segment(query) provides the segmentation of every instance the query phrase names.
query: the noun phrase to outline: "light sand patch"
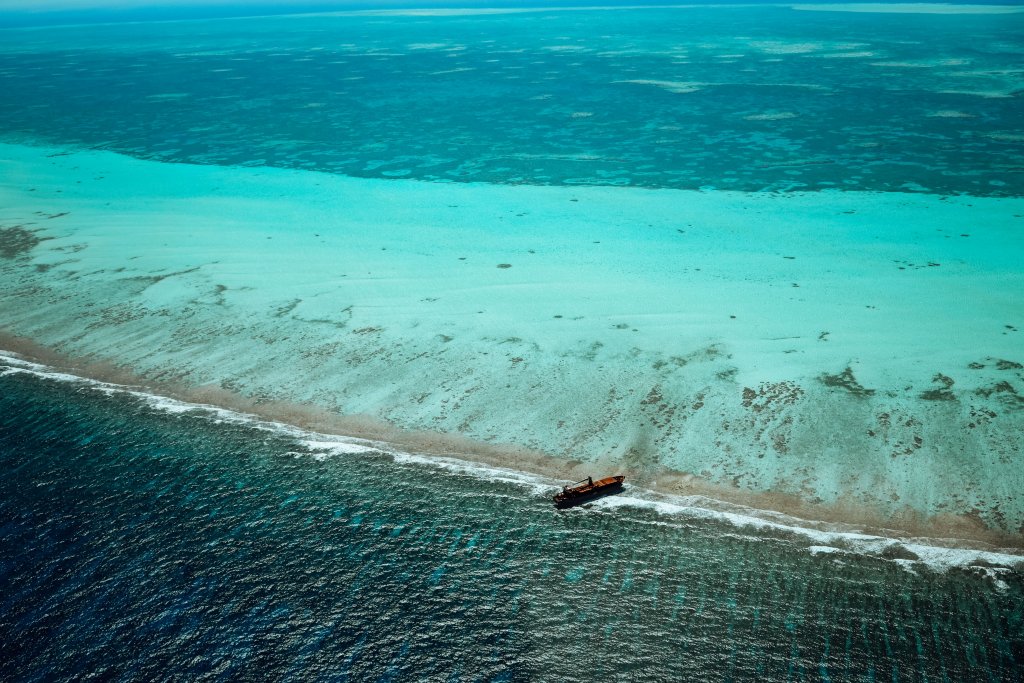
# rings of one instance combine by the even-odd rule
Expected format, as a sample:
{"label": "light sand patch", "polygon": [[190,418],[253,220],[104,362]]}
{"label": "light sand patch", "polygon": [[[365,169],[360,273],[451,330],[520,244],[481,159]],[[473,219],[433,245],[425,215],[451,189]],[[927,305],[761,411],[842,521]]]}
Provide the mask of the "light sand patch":
{"label": "light sand patch", "polygon": [[924,61],[919,62],[901,61],[891,61],[889,62],[873,62],[869,64],[872,66],[890,68],[899,68],[922,69],[934,68],[936,65],[932,63]]}
{"label": "light sand patch", "polygon": [[1001,99],[1014,97],[1018,88],[991,89],[944,89],[935,91],[942,94],[969,95],[989,99]]}
{"label": "light sand patch", "polygon": [[675,94],[686,94],[700,91],[705,86],[709,84],[697,82],[669,81],[645,79],[631,79],[627,80],[613,81],[613,83],[621,83],[654,86]]}
{"label": "light sand patch", "polygon": [[628,11],[652,9],[658,10],[733,9],[744,5],[695,3],[689,4],[648,5],[641,4],[633,5],[540,6],[536,7],[480,8],[431,8],[409,9],[375,9],[349,10],[309,13],[294,15],[281,15],[302,17],[329,16],[354,17],[361,16],[388,17],[432,17],[479,16],[512,14],[563,12],[589,12]]}
{"label": "light sand patch", "polygon": [[945,59],[929,59],[879,62],[874,62],[869,65],[880,67],[922,69],[940,67],[961,66],[969,64],[971,60],[956,58],[949,58]]}
{"label": "light sand patch", "polygon": [[[766,83],[720,84],[723,85],[742,85],[746,87],[785,88],[794,88],[823,91],[831,91],[831,88],[823,85],[810,83],[802,83],[786,82],[778,83],[764,82]],[[707,84],[710,85],[720,85],[718,84]]]}
{"label": "light sand patch", "polygon": [[916,14],[947,14],[951,15],[968,14],[1012,14],[1024,12],[1024,7],[1017,5],[967,5],[932,3],[852,3],[848,4],[806,4],[792,5],[791,9],[803,11],[838,12]]}
{"label": "light sand patch", "polygon": [[429,75],[441,75],[474,71],[477,70],[473,67],[459,67],[451,69],[430,72]]}
{"label": "light sand patch", "polygon": [[949,76],[962,77],[987,77],[1024,76],[1024,69],[1012,68],[1014,69],[994,69],[959,71],[953,71],[948,73]]}
{"label": "light sand patch", "polygon": [[396,17],[400,16],[419,17],[475,16],[527,13],[531,12],[544,11],[539,9],[530,8],[436,8],[434,9],[392,9],[370,10],[355,10],[332,12],[327,12],[293,15],[301,17],[318,16],[365,16]]}
{"label": "light sand patch", "polygon": [[805,54],[815,52],[824,48],[823,43],[809,42],[797,42],[793,43],[780,41],[753,41],[748,44],[754,49],[756,49],[766,54],[782,55],[789,54]]}
{"label": "light sand patch", "polygon": [[754,121],[772,121],[796,118],[798,115],[792,112],[764,112],[766,113],[748,115],[743,117],[745,120]]}
{"label": "light sand patch", "polygon": [[576,45],[553,45],[549,46],[543,46],[541,49],[552,52],[582,52],[587,50],[587,47]]}
{"label": "light sand patch", "polygon": [[820,55],[822,58],[829,59],[857,59],[870,58],[879,56],[877,52],[871,51],[854,51],[850,52],[830,53]]}

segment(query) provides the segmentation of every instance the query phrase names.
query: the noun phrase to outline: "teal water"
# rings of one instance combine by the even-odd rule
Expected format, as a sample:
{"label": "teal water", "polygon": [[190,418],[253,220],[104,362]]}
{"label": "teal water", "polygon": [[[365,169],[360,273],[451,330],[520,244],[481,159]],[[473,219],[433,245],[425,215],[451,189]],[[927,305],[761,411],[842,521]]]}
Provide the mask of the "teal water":
{"label": "teal water", "polygon": [[[809,11],[774,7],[426,13],[403,12],[55,27],[0,30],[0,334],[51,347],[79,374],[138,382],[134,394],[0,355],[0,679],[20,680],[881,681],[1024,681],[1024,586],[1019,553],[1024,520],[1024,355],[1021,348],[1024,240],[1024,13],[892,14]],[[567,477],[625,471],[628,493],[586,508],[556,513],[548,497]],[[155,397],[160,389],[206,402],[235,400],[299,425],[322,419],[333,431],[394,441],[357,441]]]}
{"label": "teal water", "polygon": [[224,164],[264,164],[371,177],[542,184],[586,184],[743,190],[858,189],[1019,196],[1022,191],[1022,15],[890,15],[794,11],[786,7],[715,8],[540,12],[514,14],[437,16],[329,16],[156,23],[6,31],[0,54],[0,127],[8,138],[22,134],[164,160]]}

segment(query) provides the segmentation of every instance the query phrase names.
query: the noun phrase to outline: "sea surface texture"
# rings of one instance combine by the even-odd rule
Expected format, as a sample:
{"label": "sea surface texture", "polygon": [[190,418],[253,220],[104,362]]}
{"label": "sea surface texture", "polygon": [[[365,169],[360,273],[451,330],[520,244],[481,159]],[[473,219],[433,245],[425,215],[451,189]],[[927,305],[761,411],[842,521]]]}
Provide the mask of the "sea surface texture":
{"label": "sea surface texture", "polygon": [[[1014,6],[803,6],[381,11],[0,30],[0,596],[0,679],[467,681],[1024,681],[1024,13]],[[554,511],[549,496],[571,479],[625,473],[627,492],[572,511]]]}
{"label": "sea surface texture", "polygon": [[0,375],[0,510],[5,551],[0,582],[0,673],[5,680],[122,680],[527,681],[664,680],[723,681],[1019,681],[1024,650],[1024,591],[983,567],[908,571],[913,555],[894,546],[876,558],[822,546],[802,537],[628,503],[557,514],[537,482],[523,477],[487,478],[308,439],[178,405],[156,406],[140,398],[20,372]]}

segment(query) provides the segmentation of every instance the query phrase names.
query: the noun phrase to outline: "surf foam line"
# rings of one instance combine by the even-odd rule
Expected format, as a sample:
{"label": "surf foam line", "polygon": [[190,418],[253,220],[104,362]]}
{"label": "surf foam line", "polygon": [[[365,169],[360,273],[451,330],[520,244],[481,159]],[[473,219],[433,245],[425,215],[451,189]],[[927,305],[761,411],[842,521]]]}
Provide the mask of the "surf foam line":
{"label": "surf foam line", "polygon": [[628,507],[648,508],[665,517],[724,522],[744,533],[745,538],[789,540],[796,542],[813,555],[828,555],[840,561],[844,558],[868,557],[891,562],[911,572],[924,568],[941,573],[954,569],[964,569],[990,580],[998,590],[1008,589],[1007,580],[1014,576],[1024,579],[1024,556],[1001,550],[983,550],[936,544],[954,544],[957,539],[896,538],[853,531],[830,531],[812,528],[810,521],[789,518],[790,522],[765,519],[757,514],[761,511],[734,506],[740,511],[728,511],[714,508],[726,504],[699,496],[689,497],[654,494],[641,490],[638,496],[633,488],[628,495],[603,498],[594,505],[610,510]]}
{"label": "surf foam line", "polygon": [[[599,499],[591,505],[551,514],[585,514],[591,511],[624,513],[631,509],[654,512],[654,519],[630,519],[635,522],[681,527],[688,523],[713,522],[733,528],[747,539],[796,541],[808,553],[838,558],[860,556],[890,561],[912,572],[921,568],[941,572],[962,568],[990,580],[997,589],[1006,590],[1008,577],[1024,575],[1024,556],[1004,549],[982,549],[957,546],[963,539],[905,538],[865,533],[854,530],[833,531],[814,527],[820,524],[769,510],[760,510],[700,496],[673,496],[630,485],[624,494]],[[322,460],[330,457],[375,454],[388,455],[396,464],[424,467],[493,482],[511,484],[528,490],[534,496],[546,496],[568,481],[472,461],[455,454],[443,455],[406,452],[386,442],[319,432],[206,403],[194,403],[156,394],[137,386],[108,382],[65,372],[0,349],[0,377],[26,373],[42,379],[84,386],[106,395],[132,396],[154,410],[210,420],[212,424],[235,424],[291,438],[302,451],[288,451],[295,456]]]}
{"label": "surf foam line", "polygon": [[19,373],[30,374],[44,379],[79,384],[108,395],[124,395],[138,398],[153,409],[172,414],[191,414],[197,417],[209,417],[214,424],[225,423],[237,424],[292,437],[318,457],[322,458],[324,453],[339,454],[377,451],[390,454],[391,450],[387,444],[361,438],[311,432],[286,423],[268,420],[254,414],[235,411],[210,404],[188,402],[156,394],[135,386],[112,383],[63,372],[40,363],[27,360],[14,353],[0,350],[0,377]]}

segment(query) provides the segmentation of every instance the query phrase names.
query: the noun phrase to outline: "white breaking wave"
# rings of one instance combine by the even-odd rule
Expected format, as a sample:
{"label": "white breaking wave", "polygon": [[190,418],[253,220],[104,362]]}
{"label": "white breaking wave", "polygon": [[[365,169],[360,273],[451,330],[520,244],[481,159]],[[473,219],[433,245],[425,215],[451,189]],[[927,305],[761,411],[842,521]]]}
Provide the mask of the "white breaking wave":
{"label": "white breaking wave", "polygon": [[527,489],[538,495],[550,495],[557,484],[550,478],[525,472],[449,457],[401,452],[391,452],[395,462],[430,466],[458,474],[466,475],[492,482],[513,484]]}
{"label": "white breaking wave", "polygon": [[82,384],[107,395],[129,395],[143,400],[148,406],[166,413],[177,414],[192,413],[212,418],[213,423],[234,423],[293,437],[315,454],[347,454],[374,451],[389,453],[391,449],[387,444],[353,437],[317,433],[284,423],[265,419],[257,415],[236,411],[205,403],[193,403],[151,393],[140,388],[87,378],[59,371],[39,363],[29,361],[7,351],[0,351],[0,360],[9,366],[0,369],[0,376],[19,373],[31,374],[46,379]]}
{"label": "white breaking wave", "polygon": [[[999,591],[1008,587],[1002,577],[1011,572],[1024,572],[1024,555],[935,544],[939,539],[902,539],[849,531],[832,531],[814,528],[812,522],[769,511],[762,511],[712,500],[702,496],[668,496],[629,485],[625,493],[599,499],[587,507],[607,511],[630,507],[650,510],[661,516],[684,521],[708,520],[727,523],[738,531],[773,533],[807,541],[806,551],[815,555],[848,556],[868,556],[890,561],[910,571],[920,566],[941,572],[956,568],[966,568],[988,578]],[[340,435],[320,433],[210,404],[192,403],[150,393],[139,388],[86,378],[57,370],[6,351],[0,351],[0,376],[23,373],[51,380],[85,385],[107,395],[117,394],[137,397],[154,409],[173,414],[193,414],[210,418],[213,423],[233,423],[292,437],[307,451],[293,454],[318,459],[372,453],[388,454],[396,463],[430,467],[483,480],[519,486],[538,496],[550,496],[564,481],[530,473],[445,456],[401,451],[388,443]],[[729,507],[736,511],[721,510],[714,507]],[[661,519],[649,523],[666,524]]]}
{"label": "white breaking wave", "polygon": [[610,496],[597,502],[601,507],[610,508],[631,506],[651,509],[663,515],[691,519],[710,519],[729,523],[737,529],[765,532],[779,532],[804,539],[811,544],[805,549],[813,554],[823,554],[869,556],[891,561],[911,571],[920,564],[940,573],[955,568],[975,568],[992,580],[997,588],[1004,589],[1006,585],[1000,575],[1013,571],[1024,572],[1024,556],[1005,552],[933,545],[922,539],[902,539],[850,531],[829,531],[801,525],[799,519],[791,517],[792,523],[769,520],[756,516],[759,511],[751,510],[749,514],[716,510],[686,502],[682,496],[674,500],[649,499],[639,495]]}

